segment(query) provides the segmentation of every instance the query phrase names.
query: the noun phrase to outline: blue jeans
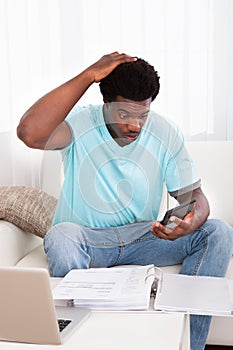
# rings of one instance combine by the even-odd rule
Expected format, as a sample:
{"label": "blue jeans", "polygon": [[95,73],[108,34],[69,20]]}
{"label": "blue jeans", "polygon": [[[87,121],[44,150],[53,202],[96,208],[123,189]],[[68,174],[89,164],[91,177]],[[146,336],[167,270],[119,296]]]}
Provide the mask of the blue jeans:
{"label": "blue jeans", "polygon": [[[232,252],[233,234],[232,228],[227,224],[219,220],[209,219],[202,227],[190,234],[173,241],[160,239],[154,236],[149,229],[152,223],[146,222],[133,224],[125,226],[100,229],[92,229],[85,227],[81,227],[73,223],[65,222],[52,227],[44,239],[44,246],[47,257],[50,273],[53,276],[63,276],[72,269],[99,267],[109,267],[119,265],[143,265],[152,264],[159,266],[182,264],[180,273],[190,275],[201,275],[223,277],[225,275]],[[204,349],[211,319],[210,316],[191,315],[190,320],[190,332],[191,350],[202,350]]]}

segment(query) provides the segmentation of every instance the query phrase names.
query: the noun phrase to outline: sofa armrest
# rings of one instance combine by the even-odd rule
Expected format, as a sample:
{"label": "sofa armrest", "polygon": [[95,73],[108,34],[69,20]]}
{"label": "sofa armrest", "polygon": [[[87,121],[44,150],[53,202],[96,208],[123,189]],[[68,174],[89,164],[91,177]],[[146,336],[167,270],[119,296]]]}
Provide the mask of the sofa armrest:
{"label": "sofa armrest", "polygon": [[46,257],[43,246],[42,244],[32,250],[20,260],[17,262],[16,266],[19,267],[33,267],[44,268],[48,269],[48,265]]}
{"label": "sofa armrest", "polygon": [[11,223],[0,219],[0,266],[13,266],[27,254],[32,250],[38,246],[42,244],[42,239],[32,234],[28,233],[17,227]]}

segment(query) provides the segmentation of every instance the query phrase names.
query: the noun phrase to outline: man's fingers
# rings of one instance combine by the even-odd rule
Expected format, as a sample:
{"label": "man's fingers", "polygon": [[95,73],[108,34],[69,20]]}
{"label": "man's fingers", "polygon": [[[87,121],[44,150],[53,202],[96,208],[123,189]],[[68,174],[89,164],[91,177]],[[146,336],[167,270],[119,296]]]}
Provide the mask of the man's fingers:
{"label": "man's fingers", "polygon": [[127,54],[123,53],[120,53],[116,51],[117,52],[113,52],[113,53],[109,55],[114,56],[114,58],[122,60],[124,62],[132,61],[136,61],[138,59],[134,56],[131,56]]}

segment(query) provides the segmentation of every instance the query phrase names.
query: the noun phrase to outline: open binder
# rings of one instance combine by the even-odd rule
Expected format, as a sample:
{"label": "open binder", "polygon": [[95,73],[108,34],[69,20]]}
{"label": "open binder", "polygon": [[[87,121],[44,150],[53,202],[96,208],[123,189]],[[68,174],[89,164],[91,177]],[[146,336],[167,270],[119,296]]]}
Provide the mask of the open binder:
{"label": "open binder", "polygon": [[53,290],[53,296],[56,304],[67,303],[77,306],[100,310],[145,310],[149,308],[151,297],[154,297],[153,308],[156,310],[168,312],[183,312],[192,314],[215,315],[232,315],[232,309],[228,282],[226,278],[198,276],[191,276],[165,273],[160,269],[151,264],[146,266],[138,266],[88,269],[82,270],[71,270]]}
{"label": "open binder", "polygon": [[230,297],[229,283],[226,278],[199,276],[192,276],[177,274],[164,273],[160,270],[158,279],[155,279],[153,287],[156,293],[154,301],[154,309],[170,312],[183,312],[192,314],[220,316],[228,315],[232,315],[232,305]]}

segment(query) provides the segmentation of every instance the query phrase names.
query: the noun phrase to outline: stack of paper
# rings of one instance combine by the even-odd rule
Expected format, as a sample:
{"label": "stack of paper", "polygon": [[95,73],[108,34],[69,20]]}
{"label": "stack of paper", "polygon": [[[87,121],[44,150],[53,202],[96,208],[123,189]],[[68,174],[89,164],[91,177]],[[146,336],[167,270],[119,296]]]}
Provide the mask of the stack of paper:
{"label": "stack of paper", "polygon": [[142,266],[122,268],[104,268],[72,270],[68,273],[57,287],[53,291],[53,296],[55,300],[73,300],[74,306],[82,306],[93,309],[99,309],[104,310],[108,309],[113,310],[146,310],[149,306],[151,288],[154,278],[154,265],[148,265],[146,266]]}

